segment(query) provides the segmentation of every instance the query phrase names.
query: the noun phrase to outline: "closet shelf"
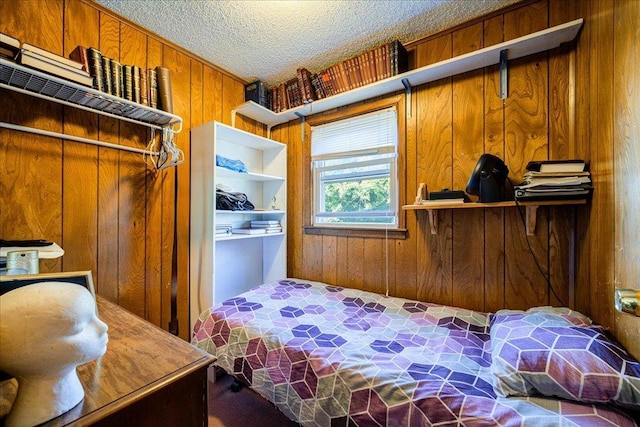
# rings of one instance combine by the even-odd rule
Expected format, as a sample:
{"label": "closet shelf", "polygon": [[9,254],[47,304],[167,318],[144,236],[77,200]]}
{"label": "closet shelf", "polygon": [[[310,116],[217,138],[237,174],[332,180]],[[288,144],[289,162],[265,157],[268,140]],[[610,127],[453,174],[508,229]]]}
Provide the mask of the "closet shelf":
{"label": "closet shelf", "polygon": [[282,210],[255,209],[253,210],[240,210],[234,211],[230,210],[216,209],[216,214],[231,215],[248,215],[252,216],[259,215],[278,215],[278,214],[282,215],[286,213],[286,211]]}
{"label": "closet shelf", "polygon": [[242,234],[220,235],[216,236],[215,240],[219,242],[222,241],[229,241],[251,239],[262,239],[272,237],[281,236],[285,234],[283,231],[278,233],[271,233],[249,234]]}
{"label": "closet shelf", "polygon": [[283,181],[286,179],[283,177],[251,172],[238,172],[225,168],[217,166],[216,169],[216,175],[221,178],[240,179],[251,181],[265,182],[270,181]]}
{"label": "closet shelf", "polygon": [[[182,130],[182,118],[178,116],[99,91],[64,79],[29,68],[5,59],[0,58],[0,87],[87,111],[157,129],[169,129],[176,134]],[[172,128],[178,126],[177,130]]]}
{"label": "closet shelf", "polygon": [[481,203],[477,202],[467,203],[448,203],[440,202],[436,204],[425,204],[403,205],[402,210],[427,211],[429,218],[431,234],[437,234],[437,211],[445,209],[468,209],[489,208],[526,207],[526,232],[528,236],[534,235],[536,224],[536,219],[537,207],[542,206],[582,205],[587,203],[587,199],[573,199],[569,200],[545,200],[524,202],[508,201],[488,203]]}
{"label": "closet shelf", "polygon": [[504,51],[507,60],[512,60],[558,47],[563,43],[569,42],[575,39],[583,23],[583,18],[575,20],[521,37],[446,60],[419,68],[364,86],[277,113],[270,110],[252,101],[245,102],[237,107],[232,111],[232,120],[238,113],[271,127],[286,122],[390,93],[408,90],[412,87],[458,74],[482,68],[500,63],[500,56]]}

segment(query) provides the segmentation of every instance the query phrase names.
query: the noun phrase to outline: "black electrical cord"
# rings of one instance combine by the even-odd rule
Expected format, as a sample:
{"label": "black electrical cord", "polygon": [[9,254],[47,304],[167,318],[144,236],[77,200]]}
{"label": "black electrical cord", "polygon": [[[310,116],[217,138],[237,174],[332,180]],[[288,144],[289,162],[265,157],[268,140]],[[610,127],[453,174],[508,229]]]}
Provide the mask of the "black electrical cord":
{"label": "black electrical cord", "polygon": [[[543,278],[544,278],[547,284],[547,287],[551,294],[559,301],[562,306],[566,306],[564,301],[556,292],[551,283],[550,276],[549,274],[544,272],[530,244],[529,237],[526,233],[526,221],[525,216],[523,210],[523,206],[519,203],[518,199],[514,196],[515,205],[520,216],[525,232],[525,238],[527,245],[535,264]],[[507,179],[515,195],[514,185],[508,177]]]}

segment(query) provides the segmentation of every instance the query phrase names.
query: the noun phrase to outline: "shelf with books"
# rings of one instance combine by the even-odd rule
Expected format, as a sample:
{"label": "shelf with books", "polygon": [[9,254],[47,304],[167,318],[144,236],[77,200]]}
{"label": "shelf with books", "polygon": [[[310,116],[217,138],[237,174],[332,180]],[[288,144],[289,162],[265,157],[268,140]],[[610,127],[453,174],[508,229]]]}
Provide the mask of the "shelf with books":
{"label": "shelf with books", "polygon": [[175,134],[182,130],[182,118],[176,115],[102,92],[89,87],[24,66],[7,59],[0,58],[0,87],[62,104],[118,119],[135,123],[158,129],[171,129]]}
{"label": "shelf with books", "polygon": [[[191,317],[194,322],[202,310],[218,302],[235,296],[259,284],[286,277],[287,213],[286,209],[287,193],[287,145],[217,122],[210,122],[193,128],[191,132],[191,185],[190,250],[192,254],[190,268],[190,297]],[[233,210],[215,209],[219,201],[218,196],[243,194],[255,208],[251,210]],[[239,172],[216,165],[219,157],[241,162],[249,173]],[[244,231],[241,235],[239,229],[263,228],[258,231]]]}
{"label": "shelf with books", "polygon": [[550,200],[526,201],[507,201],[487,203],[474,202],[464,203],[457,202],[447,203],[431,203],[424,201],[419,204],[406,205],[402,206],[402,210],[421,211],[427,211],[429,218],[431,234],[437,234],[438,223],[437,218],[437,211],[445,209],[473,209],[496,208],[525,207],[526,211],[526,233],[530,236],[534,235],[536,224],[536,219],[537,207],[542,206],[582,205],[587,203],[587,199],[569,199],[565,200]]}
{"label": "shelf with books", "polygon": [[582,18],[518,38],[416,69],[363,86],[276,113],[252,101],[248,101],[236,107],[232,113],[232,119],[238,113],[271,127],[286,122],[379,96],[399,91],[408,91],[412,87],[458,74],[501,63],[501,56],[506,54],[506,60],[512,60],[558,47],[563,43],[571,42],[577,35],[583,23]]}

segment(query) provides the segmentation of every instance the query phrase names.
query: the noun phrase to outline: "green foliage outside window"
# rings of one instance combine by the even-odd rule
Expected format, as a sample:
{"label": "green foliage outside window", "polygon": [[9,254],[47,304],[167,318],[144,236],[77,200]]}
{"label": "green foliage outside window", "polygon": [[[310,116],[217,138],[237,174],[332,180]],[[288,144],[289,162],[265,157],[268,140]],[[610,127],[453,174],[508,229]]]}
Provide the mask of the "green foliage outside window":
{"label": "green foliage outside window", "polygon": [[[353,181],[347,181],[330,183],[325,185],[325,208],[326,212],[351,212],[388,211],[390,207],[389,178],[378,178]],[[364,218],[342,218],[330,220],[332,222],[367,222],[384,223],[389,222],[389,218]]]}

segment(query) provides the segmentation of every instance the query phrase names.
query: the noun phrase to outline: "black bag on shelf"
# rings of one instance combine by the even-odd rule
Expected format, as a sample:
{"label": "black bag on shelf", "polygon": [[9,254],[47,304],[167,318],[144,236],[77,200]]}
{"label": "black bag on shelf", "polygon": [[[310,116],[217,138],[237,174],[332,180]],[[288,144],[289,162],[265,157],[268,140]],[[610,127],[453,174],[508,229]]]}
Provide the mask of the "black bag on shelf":
{"label": "black bag on shelf", "polygon": [[229,188],[222,188],[219,186],[216,187],[216,209],[221,210],[230,210],[234,211],[243,210],[254,210],[254,205],[250,202],[245,194]]}

